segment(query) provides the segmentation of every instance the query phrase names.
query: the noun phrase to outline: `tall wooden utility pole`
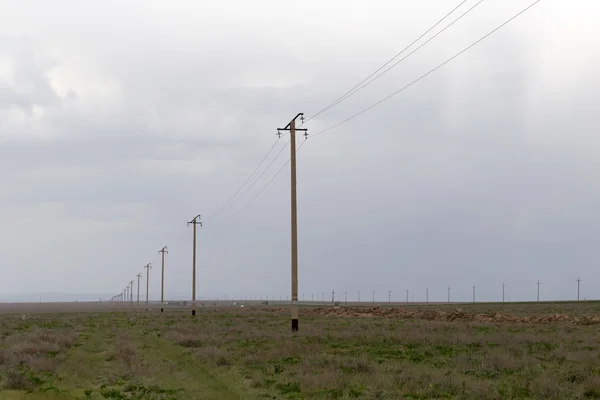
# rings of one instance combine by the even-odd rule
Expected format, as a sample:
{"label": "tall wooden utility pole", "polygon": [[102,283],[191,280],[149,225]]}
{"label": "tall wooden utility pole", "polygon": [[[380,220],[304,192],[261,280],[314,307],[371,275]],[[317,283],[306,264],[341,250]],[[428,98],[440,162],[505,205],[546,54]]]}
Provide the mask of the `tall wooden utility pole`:
{"label": "tall wooden utility pole", "polygon": [[426,290],[426,304],[428,304],[428,287]]}
{"label": "tall wooden utility pole", "polygon": [[577,281],[577,299],[579,302],[580,298],[580,284],[581,280],[578,276]]}
{"label": "tall wooden utility pole", "polygon": [[335,290],[332,290],[332,303],[335,303]]}
{"label": "tall wooden utility pole", "polygon": [[137,284],[137,307],[139,311],[139,307],[140,291],[140,278],[142,277],[142,273],[141,273],[137,274],[138,281]]}
{"label": "tall wooden utility pole", "polygon": [[452,288],[448,287],[448,303],[450,303],[450,295],[451,289]]}
{"label": "tall wooden utility pole", "polygon": [[307,135],[307,129],[296,128],[296,119],[300,117],[302,122],[304,119],[303,113],[299,113],[283,128],[277,128],[278,134],[281,137],[281,131],[290,131],[290,155],[291,177],[291,293],[291,323],[293,332],[298,331],[299,327],[298,316],[298,256],[297,233],[297,192],[296,169],[296,131],[303,131],[306,139]]}
{"label": "tall wooden utility pole", "polygon": [[409,291],[410,290],[406,289],[406,303],[410,302],[409,301]]}
{"label": "tall wooden utility pole", "polygon": [[502,301],[504,304],[505,300],[505,286],[506,286],[504,282],[502,284]]}
{"label": "tall wooden utility pole", "polygon": [[187,224],[193,224],[193,263],[192,286],[192,316],[196,316],[196,238],[197,234],[196,230],[196,226],[199,225],[202,227],[202,223],[200,220],[202,215],[197,215]]}
{"label": "tall wooden utility pole", "polygon": [[149,263],[143,268],[146,268],[147,283],[146,290],[146,300],[147,312],[149,309],[149,271],[152,267],[151,268],[151,263]]}
{"label": "tall wooden utility pole", "polygon": [[475,291],[476,287],[475,285],[471,288],[473,288],[473,303],[475,303]]}
{"label": "tall wooden utility pole", "polygon": [[162,253],[162,259],[161,288],[161,312],[165,311],[164,310],[164,280],[165,260],[165,254],[168,254],[167,247],[168,246],[164,246],[158,253]]}
{"label": "tall wooden utility pole", "polygon": [[388,303],[391,303],[391,292],[393,291],[389,290],[388,293]]}
{"label": "tall wooden utility pole", "polygon": [[536,282],[537,286],[537,302],[539,302],[539,287],[541,283],[539,280]]}

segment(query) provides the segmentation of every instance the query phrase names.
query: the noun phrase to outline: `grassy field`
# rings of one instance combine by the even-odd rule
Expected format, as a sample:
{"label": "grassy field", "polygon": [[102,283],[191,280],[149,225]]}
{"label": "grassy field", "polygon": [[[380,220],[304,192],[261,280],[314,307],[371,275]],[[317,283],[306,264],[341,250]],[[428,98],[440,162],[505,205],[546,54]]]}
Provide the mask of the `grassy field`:
{"label": "grassy field", "polygon": [[27,314],[25,321],[20,313],[0,315],[0,399],[158,399],[444,399],[600,399],[600,318],[600,303],[571,303],[460,305],[461,311],[449,306],[414,306],[399,310],[343,308],[303,309],[299,334],[290,334],[289,312],[281,307],[201,308],[195,319],[182,310],[109,312],[97,309],[93,312]]}

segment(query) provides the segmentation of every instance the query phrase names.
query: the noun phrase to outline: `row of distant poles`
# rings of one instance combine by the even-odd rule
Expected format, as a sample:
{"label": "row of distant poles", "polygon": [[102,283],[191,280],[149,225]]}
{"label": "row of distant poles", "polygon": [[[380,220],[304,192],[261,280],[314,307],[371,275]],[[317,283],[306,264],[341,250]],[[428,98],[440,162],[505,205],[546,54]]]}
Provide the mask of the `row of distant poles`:
{"label": "row of distant poles", "polygon": [[[192,316],[196,316],[196,250],[197,226],[202,226],[201,215],[196,215],[187,225],[193,224],[193,257],[192,261],[193,265],[192,280]],[[111,302],[119,302],[125,304],[128,302],[133,306],[133,288],[134,282],[133,279],[123,291],[123,292],[111,298]],[[164,312],[164,292],[165,254],[169,253],[166,245],[159,252],[162,256],[161,283],[161,312]],[[149,311],[149,271],[152,267],[151,262],[144,266],[146,270],[146,310]],[[139,308],[140,283],[141,273],[136,276],[138,281],[137,288],[137,307]]]}
{"label": "row of distant poles", "polygon": [[[414,294],[407,289],[405,291],[406,297],[405,303],[414,302]],[[316,293],[317,297],[316,302],[323,304],[326,303],[325,296],[325,291],[320,293]],[[579,276],[576,280],[577,284],[577,300],[580,301],[580,284],[582,280]],[[536,301],[540,302],[540,289],[541,281],[536,281],[537,289],[537,294]],[[472,285],[472,301],[476,303],[476,286]],[[447,287],[447,303],[451,302],[451,295],[452,287]],[[336,303],[336,291],[332,289],[331,296],[331,303]],[[505,302],[505,292],[506,284],[502,282],[502,302]],[[356,291],[356,302],[361,304],[361,291]],[[425,289],[425,303],[429,304],[429,289]],[[392,290],[388,290],[388,303],[392,304]],[[343,292],[344,296],[344,304],[348,304],[348,292]],[[376,302],[375,296],[376,292],[374,289],[372,292],[372,303]],[[315,302],[315,293],[312,293],[310,302]],[[305,301],[305,295],[302,293],[302,301]],[[263,300],[262,296],[261,298],[256,298],[253,300]],[[283,301],[282,296],[279,296],[279,300]],[[269,300],[269,296],[266,296],[266,300]],[[275,300],[275,296],[272,296],[272,300]],[[286,302],[288,299],[286,296]]]}
{"label": "row of distant poles", "polygon": [[[122,293],[116,295],[111,298],[111,302],[117,302],[122,303],[125,305],[129,302],[133,308],[133,293],[134,279],[128,283],[128,286],[124,289]],[[146,303],[147,311],[149,308],[149,271],[152,267],[151,263],[149,263],[143,267],[146,269]],[[162,262],[162,283],[161,300],[161,304],[164,304],[164,257],[165,253],[168,253],[166,245],[162,250],[158,251],[163,253]],[[136,276],[137,280],[137,306],[139,309],[140,299],[140,280],[142,276],[142,273],[138,273]],[[161,312],[165,311],[161,307]]]}
{"label": "row of distant poles", "polygon": [[[297,233],[297,207],[296,162],[296,131],[303,131],[306,138],[307,134],[307,129],[301,128],[296,128],[296,120],[299,118],[304,121],[304,113],[299,113],[283,128],[278,128],[277,132],[280,137],[282,131],[289,131],[290,135],[290,154],[291,176],[291,298],[291,321],[292,331],[298,331],[299,326],[298,309],[298,256]],[[192,316],[196,316],[196,228],[199,224],[202,227],[201,216],[197,214],[188,224],[193,224],[193,249],[192,296]],[[130,281],[129,285],[125,288],[123,292],[113,297],[111,301],[118,301],[126,303],[129,300],[133,305],[133,285],[134,281]],[[162,252],[162,273],[161,296],[161,306],[164,306],[164,257],[167,252],[166,246],[159,252]],[[146,302],[147,308],[149,303],[148,293],[149,281],[149,270],[151,266],[150,263],[145,266],[147,279]],[[138,274],[138,308],[139,306],[139,280],[142,274]],[[162,313],[165,307],[161,307]]]}

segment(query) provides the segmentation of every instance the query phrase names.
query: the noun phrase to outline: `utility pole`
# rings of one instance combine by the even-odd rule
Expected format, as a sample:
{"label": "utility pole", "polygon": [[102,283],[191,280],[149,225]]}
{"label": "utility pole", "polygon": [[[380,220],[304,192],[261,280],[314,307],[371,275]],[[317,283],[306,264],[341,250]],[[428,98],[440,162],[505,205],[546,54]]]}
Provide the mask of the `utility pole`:
{"label": "utility pole", "polygon": [[375,302],[375,290],[373,290],[372,294],[373,293],[372,301],[374,305]]}
{"label": "utility pole", "polygon": [[139,307],[140,291],[140,278],[142,277],[142,273],[139,273],[136,275],[138,279],[137,286],[137,307],[139,311]]}
{"label": "utility pole", "polygon": [[426,290],[426,304],[428,304],[428,287]]}
{"label": "utility pole", "polygon": [[332,290],[332,303],[335,303],[335,290]]}
{"label": "utility pole", "polygon": [[202,227],[202,223],[200,220],[202,215],[197,215],[189,222],[186,224],[193,224],[193,259],[192,294],[192,316],[196,316],[196,235],[197,235],[196,231],[196,227],[199,223],[200,227]]}
{"label": "utility pole", "polygon": [[131,280],[130,283],[130,307],[133,308],[133,290],[134,280]]}
{"label": "utility pole", "polygon": [[448,287],[448,303],[450,303],[450,295],[451,289],[452,288]]}
{"label": "utility pole", "polygon": [[391,303],[391,290],[389,290],[388,293],[388,303]]}
{"label": "utility pole", "polygon": [[473,289],[473,303],[475,303],[475,291],[476,287],[474,284]]}
{"label": "utility pole", "polygon": [[580,299],[580,284],[581,280],[578,276],[577,281],[577,301],[581,300]]}
{"label": "utility pole", "polygon": [[344,303],[346,306],[347,302],[347,292],[344,292]]}
{"label": "utility pole", "polygon": [[165,254],[168,254],[167,247],[168,246],[164,246],[158,253],[162,253],[162,264],[161,291],[161,312],[164,312],[164,280],[165,260]]}
{"label": "utility pole", "polygon": [[505,300],[505,286],[506,286],[504,282],[502,284],[502,301],[504,304]]}
{"label": "utility pole", "polygon": [[149,263],[143,268],[146,268],[147,283],[146,292],[146,300],[147,312],[149,309],[149,271],[151,268],[151,263]]}
{"label": "utility pole", "polygon": [[410,290],[406,289],[406,303],[410,302],[409,301],[409,291]]}
{"label": "utility pole", "polygon": [[297,192],[296,169],[296,131],[303,131],[305,138],[308,136],[307,129],[296,128],[296,119],[300,117],[301,122],[304,120],[304,113],[299,113],[283,128],[278,128],[277,133],[280,138],[282,131],[290,131],[290,149],[291,183],[291,293],[292,298],[291,311],[291,316],[292,332],[298,331],[299,327],[298,316],[298,254],[297,231]]}
{"label": "utility pole", "polygon": [[539,280],[536,282],[537,286],[537,302],[539,302],[539,287],[541,283]]}

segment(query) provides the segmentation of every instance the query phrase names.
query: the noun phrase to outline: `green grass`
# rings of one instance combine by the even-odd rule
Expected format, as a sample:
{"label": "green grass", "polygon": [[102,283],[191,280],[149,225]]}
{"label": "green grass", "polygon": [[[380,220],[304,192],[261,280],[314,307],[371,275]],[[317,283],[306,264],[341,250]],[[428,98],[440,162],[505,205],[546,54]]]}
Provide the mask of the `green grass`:
{"label": "green grass", "polygon": [[[560,399],[600,399],[600,326],[558,322],[539,324],[522,324],[388,317],[338,317],[301,314],[300,332],[291,334],[288,311],[272,311],[202,308],[195,318],[176,310],[162,314],[155,311],[83,314],[30,314],[25,322],[16,316],[0,316],[0,399],[131,399],[150,400],[207,399]],[[542,304],[460,306],[464,312],[500,312],[512,315],[544,315],[548,314],[593,315],[600,306],[596,303]]]}

